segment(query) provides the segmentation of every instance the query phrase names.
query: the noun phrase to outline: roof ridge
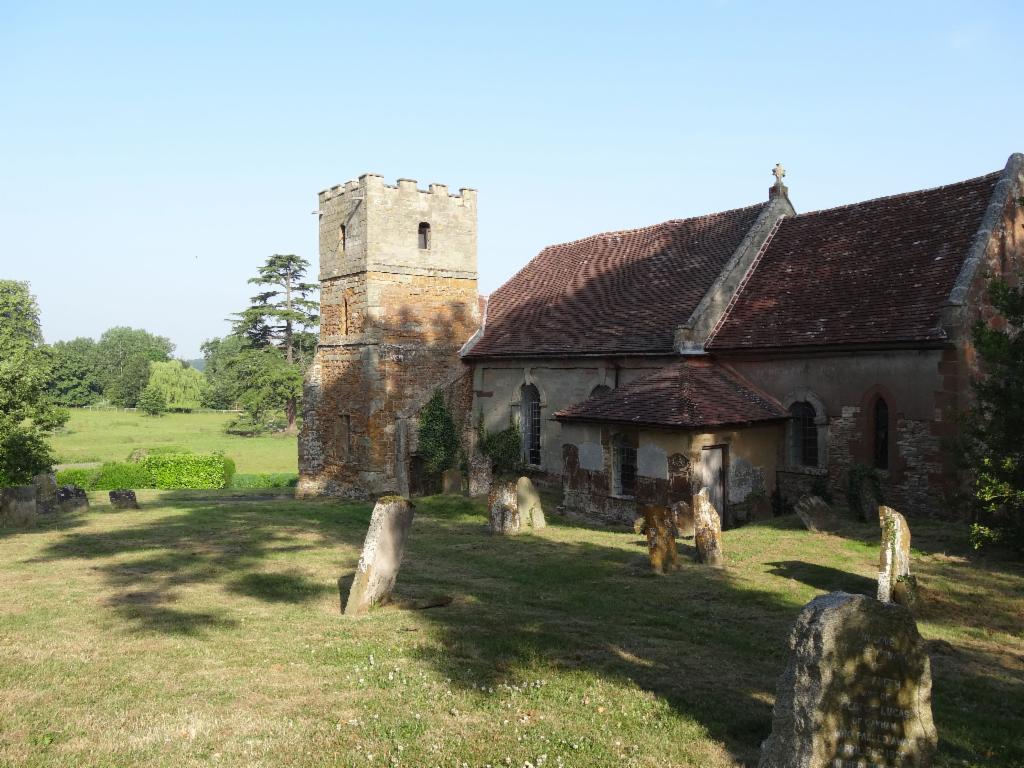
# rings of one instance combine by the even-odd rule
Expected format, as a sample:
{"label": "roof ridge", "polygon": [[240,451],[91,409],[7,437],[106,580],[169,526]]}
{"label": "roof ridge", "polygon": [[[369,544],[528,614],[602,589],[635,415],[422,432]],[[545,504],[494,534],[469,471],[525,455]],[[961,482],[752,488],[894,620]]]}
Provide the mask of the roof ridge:
{"label": "roof ridge", "polygon": [[[554,243],[544,246],[538,254],[542,254],[550,249],[570,246],[607,236],[630,234],[650,230],[670,224],[697,221],[714,218],[762,207],[768,204],[767,200],[765,202],[688,217],[670,219],[648,225],[626,229],[612,230],[590,234],[573,240]],[[513,279],[509,278],[506,283]]]}
{"label": "roof ridge", "polygon": [[789,218],[793,220],[800,218],[852,208],[859,207],[867,204],[892,200],[928,192],[935,192],[999,176],[1003,173],[1003,169],[959,181],[905,192],[871,198],[831,207],[806,211]]}

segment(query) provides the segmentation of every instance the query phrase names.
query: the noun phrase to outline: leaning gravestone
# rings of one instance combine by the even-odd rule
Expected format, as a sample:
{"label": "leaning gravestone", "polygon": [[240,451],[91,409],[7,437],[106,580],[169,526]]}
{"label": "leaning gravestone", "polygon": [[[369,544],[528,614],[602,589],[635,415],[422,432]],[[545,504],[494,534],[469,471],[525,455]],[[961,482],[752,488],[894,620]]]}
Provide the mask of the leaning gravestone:
{"label": "leaning gravestone", "polygon": [[681,538],[686,537],[693,537],[695,533],[694,514],[690,504],[684,501],[678,501],[671,506],[673,522],[676,529],[676,535]]}
{"label": "leaning gravestone", "polygon": [[910,578],[910,530],[906,520],[899,512],[887,506],[881,505],[878,509],[881,532],[881,547],[879,565],[877,599],[886,603],[895,601],[905,604],[913,602],[912,585]]}
{"label": "leaning gravestone", "polygon": [[795,505],[794,510],[807,530],[813,532],[823,532],[831,528],[835,522],[835,515],[827,503],[820,496],[803,496]]}
{"label": "leaning gravestone", "polygon": [[134,490],[126,489],[110,490],[108,496],[111,505],[116,509],[139,509],[139,507]]}
{"label": "leaning gravestone", "polygon": [[518,506],[517,481],[506,479],[497,479],[493,484],[488,497],[489,523],[488,527],[492,533],[506,535],[519,534],[521,522]]}
{"label": "leaning gravestone", "polygon": [[34,525],[37,517],[36,486],[32,485],[19,486],[0,488],[0,527],[30,527]]}
{"label": "leaning gravestone", "polygon": [[375,505],[362,551],[344,610],[344,615],[358,615],[366,613],[370,607],[388,602],[396,580],[403,556],[405,544],[414,517],[414,506],[409,500],[398,496],[387,496],[379,499]]}
{"label": "leaning gravestone", "polygon": [[654,573],[663,574],[679,568],[678,556],[671,513],[669,509],[663,506],[650,505],[643,507],[643,518],[648,546],[648,552],[651,566]]}
{"label": "leaning gravestone", "polygon": [[88,511],[89,507],[88,496],[84,489],[72,484],[60,486],[57,490],[56,496],[57,500],[57,505],[60,512],[67,513],[81,511]]}
{"label": "leaning gravestone", "polygon": [[778,681],[771,736],[762,744],[759,768],[919,768],[930,766],[938,742],[931,712],[931,681],[929,660],[912,615],[902,606],[880,603],[866,596],[837,592],[817,597],[803,608],[791,633],[789,665]]}
{"label": "leaning gravestone", "polygon": [[57,487],[55,474],[50,473],[44,473],[33,477],[33,484],[36,489],[37,514],[54,514],[57,510]]}
{"label": "leaning gravestone", "polygon": [[703,488],[694,498],[694,535],[698,561],[716,567],[724,565],[724,557],[722,549],[722,538],[720,517],[718,512],[708,498],[707,488]]}
{"label": "leaning gravestone", "polygon": [[517,509],[521,523],[536,530],[546,527],[546,520],[539,495],[530,479],[524,476],[519,478],[516,485]]}

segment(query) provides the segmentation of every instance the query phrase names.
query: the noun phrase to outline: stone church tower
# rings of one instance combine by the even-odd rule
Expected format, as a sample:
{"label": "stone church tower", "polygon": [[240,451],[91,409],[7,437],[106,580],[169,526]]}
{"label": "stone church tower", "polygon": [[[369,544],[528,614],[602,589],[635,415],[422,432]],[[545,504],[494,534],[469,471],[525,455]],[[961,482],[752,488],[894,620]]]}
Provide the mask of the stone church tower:
{"label": "stone church tower", "polygon": [[380,175],[368,174],[319,193],[321,320],[319,345],[305,384],[303,429],[299,439],[300,495],[360,498],[386,493],[407,493],[411,412],[416,411],[437,387],[446,385],[465,371],[457,352],[480,326],[477,287],[477,192],[462,188],[459,195],[450,195],[445,185],[431,184],[428,191],[418,190],[416,180],[399,179],[397,186],[386,185]]}

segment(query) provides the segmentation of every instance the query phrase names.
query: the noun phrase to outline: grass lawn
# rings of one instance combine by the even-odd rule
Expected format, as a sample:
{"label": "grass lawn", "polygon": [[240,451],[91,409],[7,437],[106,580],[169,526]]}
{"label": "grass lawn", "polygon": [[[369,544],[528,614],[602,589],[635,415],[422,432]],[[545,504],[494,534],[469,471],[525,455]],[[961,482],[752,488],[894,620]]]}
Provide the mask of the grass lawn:
{"label": "grass lawn", "polygon": [[[94,493],[91,513],[47,522],[31,532],[0,531],[0,765],[21,766],[420,766],[725,766],[756,762],[759,743],[768,734],[776,680],[785,665],[785,639],[800,606],[824,590],[874,593],[877,528],[852,525],[842,536],[809,534],[789,518],[725,533],[727,568],[717,572],[686,561],[679,574],[648,576],[641,537],[559,522],[538,533],[502,539],[485,534],[482,504],[454,497],[421,499],[397,589],[400,599],[453,595],[451,606],[421,611],[382,608],[357,621],[340,617],[336,578],[355,567],[370,512],[369,504],[302,503],[282,497],[151,492],[140,511],[114,512]],[[933,661],[935,717],[941,740],[942,766],[1022,766],[1024,753],[1024,568],[964,557],[962,539],[939,524],[913,523],[916,568],[926,603],[919,622]]]}
{"label": "grass lawn", "polygon": [[186,449],[196,453],[222,451],[234,460],[239,473],[297,472],[297,444],[295,436],[276,435],[250,438],[228,435],[223,432],[223,426],[233,418],[233,414],[217,413],[167,414],[160,417],[147,417],[140,412],[106,410],[72,409],[70,419],[64,430],[50,441],[61,464],[113,461],[124,461],[134,449],[164,446]]}

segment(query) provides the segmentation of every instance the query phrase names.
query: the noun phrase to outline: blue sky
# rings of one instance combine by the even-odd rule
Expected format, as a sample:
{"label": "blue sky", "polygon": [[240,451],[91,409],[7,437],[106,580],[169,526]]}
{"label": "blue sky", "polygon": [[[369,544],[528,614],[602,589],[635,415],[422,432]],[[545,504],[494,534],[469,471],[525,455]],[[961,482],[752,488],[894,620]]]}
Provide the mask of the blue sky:
{"label": "blue sky", "polygon": [[1001,168],[1012,151],[1024,151],[1020,45],[1024,8],[1020,3],[458,3],[35,3],[0,0],[0,277],[30,280],[40,302],[46,340],[95,335],[114,325],[132,325],[171,337],[183,357],[197,356],[201,340],[226,332],[225,317],[244,306],[252,288],[244,283],[267,254],[290,251],[316,260],[316,192],[365,172],[479,189],[480,290],[490,292],[548,243],[758,202],[766,197],[772,165],[782,161],[796,209],[803,211],[960,180]]}

